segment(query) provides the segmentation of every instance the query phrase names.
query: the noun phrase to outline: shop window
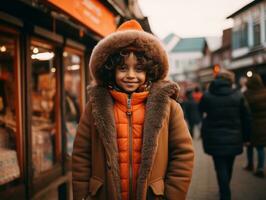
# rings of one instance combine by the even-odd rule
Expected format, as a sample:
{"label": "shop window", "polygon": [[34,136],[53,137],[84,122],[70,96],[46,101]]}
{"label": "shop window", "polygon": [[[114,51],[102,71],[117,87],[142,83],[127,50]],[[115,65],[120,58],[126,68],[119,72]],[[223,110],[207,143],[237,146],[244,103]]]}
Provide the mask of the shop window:
{"label": "shop window", "polygon": [[256,46],[260,45],[261,41],[260,36],[260,23],[255,23],[253,24],[253,28],[254,42],[254,46]]}
{"label": "shop window", "polygon": [[263,42],[266,42],[266,3],[264,6],[264,33],[265,41]]}
{"label": "shop window", "polygon": [[237,29],[233,31],[232,41],[233,47],[233,49],[237,49],[239,48],[246,47],[248,44],[248,26],[247,22],[243,22],[245,23],[240,24],[238,28]]}
{"label": "shop window", "polygon": [[17,49],[16,42],[16,38],[12,38],[10,35],[0,34],[0,185],[2,185],[12,181],[19,177],[20,177],[21,171],[19,165],[19,143],[20,138],[18,128],[19,126],[17,122],[19,121],[18,110],[17,79],[17,67],[16,65],[17,61],[17,57],[16,53]]}
{"label": "shop window", "polygon": [[253,46],[257,46],[261,44],[261,29],[260,31],[261,27],[260,22],[261,14],[263,13],[260,13],[260,9],[258,8],[254,8],[252,11],[252,18],[253,24],[252,28],[253,34]]}
{"label": "shop window", "polygon": [[54,64],[54,51],[52,46],[36,41],[31,41],[31,57],[32,69],[31,67],[32,75],[31,85],[32,87],[31,105],[32,115],[32,151],[33,169],[33,173],[34,177],[38,176],[39,174],[52,168],[55,162],[56,140],[56,82],[56,67]]}
{"label": "shop window", "polygon": [[63,62],[65,71],[64,72],[64,76],[65,98],[65,124],[67,140],[67,154],[71,156],[73,149],[73,144],[76,133],[78,123],[80,118],[81,104],[82,99],[81,90],[81,78],[82,58],[82,54],[80,54],[70,49],[68,49],[64,51],[63,56]]}

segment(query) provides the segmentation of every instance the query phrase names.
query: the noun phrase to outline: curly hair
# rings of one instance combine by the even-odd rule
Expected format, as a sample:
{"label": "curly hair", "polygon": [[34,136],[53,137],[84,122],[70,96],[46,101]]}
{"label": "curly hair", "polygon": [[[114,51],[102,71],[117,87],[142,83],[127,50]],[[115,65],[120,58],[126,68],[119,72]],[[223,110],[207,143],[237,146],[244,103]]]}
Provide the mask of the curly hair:
{"label": "curly hair", "polygon": [[145,55],[145,52],[125,49],[115,53],[109,56],[103,67],[96,71],[97,77],[99,77],[102,81],[104,86],[114,86],[115,84],[115,71],[116,67],[121,66],[124,64],[125,57],[127,57],[131,52],[136,56],[138,64],[141,65],[146,73],[147,78],[146,80],[150,82],[154,82],[158,80],[160,77],[161,72],[162,74],[162,66],[161,66],[152,59]]}

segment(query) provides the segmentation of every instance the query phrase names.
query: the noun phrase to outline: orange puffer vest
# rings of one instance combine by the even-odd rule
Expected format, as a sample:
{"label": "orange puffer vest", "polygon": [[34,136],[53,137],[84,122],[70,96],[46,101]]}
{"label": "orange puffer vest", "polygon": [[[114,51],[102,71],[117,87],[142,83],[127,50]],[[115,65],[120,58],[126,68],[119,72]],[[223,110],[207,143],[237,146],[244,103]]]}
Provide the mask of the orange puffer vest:
{"label": "orange puffer vest", "polygon": [[119,158],[120,174],[121,184],[122,200],[135,199],[136,189],[136,185],[138,174],[141,158],[142,141],[143,127],[145,111],[145,102],[149,92],[133,93],[129,96],[128,94],[112,90],[110,92],[115,101],[114,106],[114,112],[117,134],[117,141],[119,154]]}

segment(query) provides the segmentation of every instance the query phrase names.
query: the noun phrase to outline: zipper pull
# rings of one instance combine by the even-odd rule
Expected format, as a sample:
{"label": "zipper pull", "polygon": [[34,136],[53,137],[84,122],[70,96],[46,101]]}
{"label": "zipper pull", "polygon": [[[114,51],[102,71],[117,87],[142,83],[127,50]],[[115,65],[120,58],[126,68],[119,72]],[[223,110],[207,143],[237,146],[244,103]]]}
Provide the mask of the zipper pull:
{"label": "zipper pull", "polygon": [[131,111],[131,96],[129,93],[127,101],[127,109],[128,109],[126,113],[127,113],[128,116],[131,116],[132,112]]}
{"label": "zipper pull", "polygon": [[131,109],[131,95],[129,93],[127,101],[127,108],[130,109]]}

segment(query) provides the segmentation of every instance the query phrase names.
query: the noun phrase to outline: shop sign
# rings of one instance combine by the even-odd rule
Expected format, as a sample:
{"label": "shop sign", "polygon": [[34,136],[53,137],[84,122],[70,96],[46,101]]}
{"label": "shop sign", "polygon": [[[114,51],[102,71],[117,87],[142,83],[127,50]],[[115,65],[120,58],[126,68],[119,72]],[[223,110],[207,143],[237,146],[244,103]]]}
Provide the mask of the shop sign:
{"label": "shop sign", "polygon": [[111,12],[103,5],[98,1],[96,0],[74,0],[76,1],[70,0],[49,0],[47,1],[59,8],[76,19],[95,32],[102,36],[105,36],[115,31],[116,27],[115,17],[112,12]]}
{"label": "shop sign", "polygon": [[125,1],[123,0],[109,0],[109,2],[111,2],[117,5],[118,5],[119,8],[123,10],[127,9],[126,8]]}

